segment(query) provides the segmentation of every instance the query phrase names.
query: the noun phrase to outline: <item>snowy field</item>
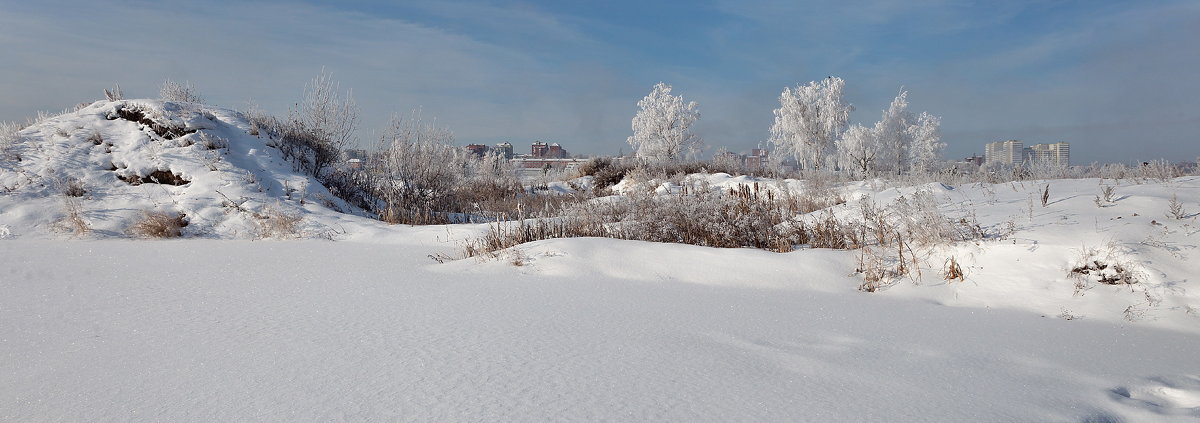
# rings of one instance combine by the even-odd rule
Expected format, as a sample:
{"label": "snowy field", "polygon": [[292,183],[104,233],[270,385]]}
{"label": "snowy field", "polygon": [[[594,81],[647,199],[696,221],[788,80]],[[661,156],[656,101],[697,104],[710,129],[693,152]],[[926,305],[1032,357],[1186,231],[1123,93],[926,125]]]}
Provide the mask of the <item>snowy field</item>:
{"label": "snowy field", "polygon": [[[1107,180],[1091,179],[897,187],[882,180],[830,186],[846,202],[801,218],[831,215],[848,223],[873,206],[911,223],[960,222],[987,235],[969,240],[918,245],[907,252],[917,271],[862,293],[864,251],[806,248],[785,253],[592,238],[556,239],[523,244],[490,257],[462,258],[464,241],[487,233],[490,225],[396,226],[336,211],[352,209],[280,156],[272,139],[256,134],[244,115],[227,109],[142,100],[94,103],[23,129],[8,152],[21,157],[0,165],[0,421],[1074,421],[1078,422],[1193,421],[1200,418],[1200,224],[1200,177]],[[187,214],[181,240],[135,240],[128,229],[149,211]],[[805,182],[692,174],[715,191],[759,183],[764,189],[804,194]],[[291,231],[267,230],[281,215],[298,219]],[[663,196],[677,193],[680,185],[659,181],[650,186]],[[962,280],[944,278],[950,258],[961,265]],[[895,265],[887,248],[872,248],[880,264]],[[1179,200],[1182,211],[1170,217],[1170,200]],[[557,182],[550,192],[574,189]],[[639,188],[623,181],[615,191]]]}
{"label": "snowy field", "polygon": [[816,249],[785,254],[597,239],[554,240],[527,245],[527,264],[469,260],[437,264],[429,252],[451,251],[440,228],[401,229],[394,243],[306,241],[83,241],[9,240],[0,242],[0,358],[0,421],[599,421],[1190,421],[1200,416],[1200,338],[1193,333],[1088,318],[1068,320],[1015,309],[944,306],[937,301],[857,292],[846,275],[847,255]]}

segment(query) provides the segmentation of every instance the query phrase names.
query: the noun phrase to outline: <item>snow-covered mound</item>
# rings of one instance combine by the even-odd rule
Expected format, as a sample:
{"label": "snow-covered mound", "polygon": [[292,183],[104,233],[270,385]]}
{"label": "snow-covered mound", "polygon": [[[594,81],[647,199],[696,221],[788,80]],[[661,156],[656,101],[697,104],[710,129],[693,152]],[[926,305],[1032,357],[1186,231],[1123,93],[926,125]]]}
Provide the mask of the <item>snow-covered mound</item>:
{"label": "snow-covered mound", "polygon": [[123,237],[150,212],[173,217],[182,215],[182,235],[220,238],[295,237],[328,235],[333,230],[327,226],[340,212],[352,209],[312,178],[294,170],[265,135],[258,135],[243,113],[199,104],[144,100],[99,101],[73,112],[47,118],[18,132],[17,139],[0,159],[0,237],[63,237],[65,233],[95,237]]}

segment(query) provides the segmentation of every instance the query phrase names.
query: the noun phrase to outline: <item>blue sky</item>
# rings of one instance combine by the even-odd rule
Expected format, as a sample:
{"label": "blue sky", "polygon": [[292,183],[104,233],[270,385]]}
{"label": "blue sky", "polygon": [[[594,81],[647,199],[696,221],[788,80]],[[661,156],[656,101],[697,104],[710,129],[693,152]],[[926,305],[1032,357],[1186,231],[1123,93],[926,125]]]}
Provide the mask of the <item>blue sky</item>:
{"label": "blue sky", "polygon": [[250,100],[279,115],[300,97],[304,83],[324,67],[353,92],[362,110],[361,144],[373,145],[388,116],[418,108],[455,132],[460,143],[509,141],[521,147],[535,140],[558,142],[576,153],[613,154],[624,149],[636,103],[659,80],[673,85],[676,93],[699,103],[702,116],[696,129],[713,149],[746,150],[765,140],[782,87],[835,75],[846,79],[855,122],[872,123],[902,86],[909,90],[910,108],[942,116],[947,157],[981,153],[984,142],[1016,138],[1029,143],[1071,141],[1074,163],[1196,158],[1200,151],[1200,3],[1192,1],[1027,1],[979,2],[938,0],[798,1],[585,1],[507,2],[461,1],[399,2],[186,2],[158,1],[0,2],[0,120],[22,120],[40,110],[59,110],[100,97],[102,88],[119,82],[130,97],[154,97],[164,79],[191,80],[211,104],[243,109]]}

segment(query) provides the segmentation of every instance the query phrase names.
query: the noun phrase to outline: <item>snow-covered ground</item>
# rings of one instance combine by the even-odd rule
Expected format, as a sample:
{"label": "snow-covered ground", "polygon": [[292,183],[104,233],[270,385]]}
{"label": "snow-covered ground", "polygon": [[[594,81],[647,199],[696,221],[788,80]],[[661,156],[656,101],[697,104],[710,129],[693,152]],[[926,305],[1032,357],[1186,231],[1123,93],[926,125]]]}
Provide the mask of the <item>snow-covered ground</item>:
{"label": "snow-covered ground", "polygon": [[938,300],[856,292],[845,270],[851,259],[836,251],[806,250],[786,254],[598,239],[550,240],[527,245],[523,267],[504,260],[435,262],[427,254],[454,251],[441,228],[400,228],[390,244],[353,241],[85,241],[11,240],[0,242],[0,376],[0,421],[310,421],[314,420],[499,421],[981,421],[1190,421],[1200,416],[1200,339],[1195,333],[1089,318],[1070,321],[1017,309],[943,306]]}
{"label": "snow-covered ground", "polygon": [[[588,238],[547,240],[521,245],[493,257],[460,259],[462,242],[488,231],[488,225],[394,226],[333,210],[347,208],[311,179],[300,175],[237,112],[204,106],[141,101],[97,103],[27,128],[15,150],[23,159],[0,168],[0,421],[995,421],[1194,421],[1200,417],[1200,268],[1199,177],[1163,181],[1061,180],[951,186],[936,184],[895,188],[877,180],[832,187],[848,201],[827,211],[846,220],[861,214],[863,204],[927,204],[914,210],[977,223],[987,238],[914,247],[921,276],[903,277],[873,293],[861,292],[860,252],[802,248],[786,253]],[[131,241],[126,228],[146,210],[183,212],[190,218],[182,240]],[[299,241],[256,240],[260,216],[273,207],[303,217]],[[694,174],[716,190],[758,183],[765,189],[803,192],[805,182]],[[115,112],[132,104],[191,133],[165,138]],[[64,200],[76,197],[90,232],[78,235],[64,228]],[[187,179],[184,185],[125,182],[162,171]],[[945,281],[943,269],[951,256],[962,266],[964,280]],[[88,193],[65,198],[63,185],[73,177]],[[1185,210],[1182,220],[1166,215],[1173,196]],[[1132,276],[1137,283],[1108,285],[1103,278]],[[1113,187],[1111,201],[1096,201],[1106,185]],[[678,185],[655,184],[659,193],[677,192]],[[1070,270],[1096,264],[1085,276]]]}

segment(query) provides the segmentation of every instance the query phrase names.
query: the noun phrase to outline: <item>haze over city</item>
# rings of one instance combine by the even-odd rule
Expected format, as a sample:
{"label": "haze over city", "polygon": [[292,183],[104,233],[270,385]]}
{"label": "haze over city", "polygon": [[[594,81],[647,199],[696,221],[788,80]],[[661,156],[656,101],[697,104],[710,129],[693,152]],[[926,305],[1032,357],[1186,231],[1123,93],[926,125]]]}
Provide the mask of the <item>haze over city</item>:
{"label": "haze over city", "polygon": [[358,143],[371,147],[389,115],[419,108],[455,132],[458,143],[557,141],[578,154],[613,154],[625,150],[636,103],[659,80],[673,85],[676,93],[700,104],[701,118],[695,128],[709,146],[745,151],[766,140],[781,89],[832,75],[847,80],[847,100],[856,107],[851,122],[872,123],[902,87],[910,91],[911,108],[942,116],[947,159],[983,153],[983,143],[1017,138],[1029,143],[1070,142],[1074,147],[1072,163],[1194,158],[1200,123],[1200,64],[1200,6],[1194,2],[1018,1],[966,6],[946,1],[793,2],[520,2],[336,2],[28,2],[2,1],[0,19],[0,121],[20,121],[36,110],[58,111],[99,95],[101,88],[118,82],[131,97],[153,97],[163,79],[188,80],[205,93],[207,102],[243,109],[250,99],[271,113],[284,114],[301,95],[304,84],[324,67],[351,90],[363,111]]}

